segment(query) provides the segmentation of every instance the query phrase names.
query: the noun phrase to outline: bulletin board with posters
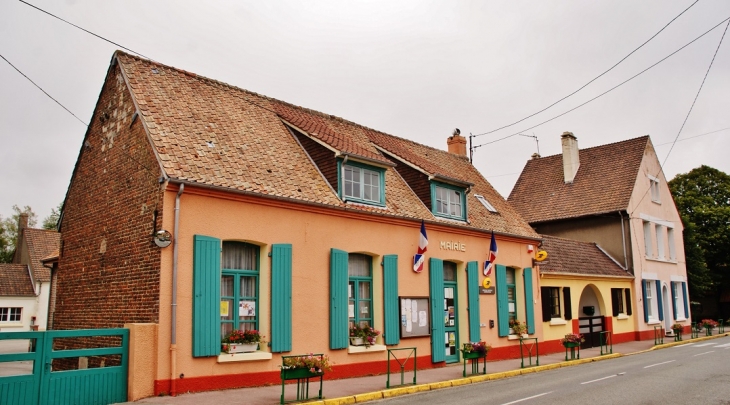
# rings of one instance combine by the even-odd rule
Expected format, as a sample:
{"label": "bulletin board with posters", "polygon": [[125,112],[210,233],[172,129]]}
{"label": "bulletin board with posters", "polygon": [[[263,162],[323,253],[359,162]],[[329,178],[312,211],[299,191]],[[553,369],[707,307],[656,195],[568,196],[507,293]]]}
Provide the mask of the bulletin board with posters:
{"label": "bulletin board with posters", "polygon": [[429,306],[429,301],[428,297],[399,297],[401,333],[401,338],[428,336],[431,334]]}

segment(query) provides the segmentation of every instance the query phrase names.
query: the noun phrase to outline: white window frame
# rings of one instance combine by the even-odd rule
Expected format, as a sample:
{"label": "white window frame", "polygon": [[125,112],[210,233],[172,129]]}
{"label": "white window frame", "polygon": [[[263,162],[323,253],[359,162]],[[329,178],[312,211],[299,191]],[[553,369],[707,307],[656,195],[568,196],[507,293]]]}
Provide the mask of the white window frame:
{"label": "white window frame", "polygon": [[667,227],[667,238],[669,254],[669,260],[673,261],[677,260],[675,243],[674,236],[674,229],[670,227]]}
{"label": "white window frame", "polygon": [[499,212],[494,207],[494,206],[489,203],[484,196],[478,194],[474,194],[475,198],[489,211],[495,213]]}
{"label": "white window frame", "polygon": [[0,310],[0,323],[22,323],[22,307],[2,307]]}
{"label": "white window frame", "polygon": [[657,250],[657,258],[660,260],[666,260],[665,251],[665,227],[658,224],[654,224],[655,230]]}
{"label": "white window frame", "polygon": [[[436,213],[443,216],[461,219],[464,217],[463,209],[464,209],[463,201],[464,197],[464,193],[461,191],[446,187],[435,185],[436,209]],[[452,207],[458,207],[458,213],[456,214],[452,213]],[[439,193],[442,189],[444,192],[445,199],[439,197]],[[458,202],[452,200],[452,195],[457,195],[459,200]],[[438,207],[446,208],[447,212],[440,211]]]}
{"label": "white window frame", "polygon": [[652,176],[648,176],[650,183],[650,189],[651,199],[653,202],[661,204],[660,182],[658,178]]}
{"label": "white window frame", "polygon": [[653,287],[655,283],[654,280],[643,280],[646,286],[646,295],[645,299],[646,299],[647,316],[650,321],[658,319],[658,318],[654,316],[654,312],[653,303],[654,301],[653,296]]}
{"label": "white window frame", "polygon": [[[345,198],[351,198],[360,201],[376,203],[381,203],[381,172],[353,165],[344,164],[344,177],[343,182],[345,186],[343,190],[343,194]],[[365,198],[365,190],[368,186],[370,189],[371,198]],[[351,193],[347,194],[348,184],[351,188]],[[348,171],[351,175],[351,179],[347,179]],[[360,195],[354,195],[355,188]],[[370,179],[370,183],[366,185],[366,179]],[[375,179],[374,184],[372,179]]]}
{"label": "white window frame", "polygon": [[645,246],[645,258],[653,258],[654,252],[653,253],[652,228],[652,222],[648,221],[643,221],[644,242]]}

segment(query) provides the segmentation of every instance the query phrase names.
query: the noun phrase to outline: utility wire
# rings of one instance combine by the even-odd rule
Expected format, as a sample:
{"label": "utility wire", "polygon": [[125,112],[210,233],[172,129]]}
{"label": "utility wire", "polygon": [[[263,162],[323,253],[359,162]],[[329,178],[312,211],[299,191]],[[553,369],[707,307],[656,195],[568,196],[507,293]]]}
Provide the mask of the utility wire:
{"label": "utility wire", "polygon": [[603,96],[634,79],[661,63],[690,45],[709,33],[722,24],[730,20],[730,17],[728,17],[688,43],[672,53],[650,66],[633,76],[608,90],[571,109],[531,127],[504,137],[482,144],[473,147],[473,149],[490,144],[516,136],[522,133],[540,126],[546,123],[550,122],[571,112]]}
{"label": "utility wire", "polygon": [[38,10],[46,14],[64,22],[72,26],[96,37],[112,44],[142,57],[146,59],[152,60],[152,59],[140,53],[133,50],[94,33],[70,22],[38,7],[23,0],[19,0],[20,2]]}
{"label": "utility wire", "polygon": [[730,127],[726,127],[726,128],[721,129],[701,134],[676,140],[672,142],[667,142],[655,145],[656,147],[661,146],[672,144],[679,142],[696,138],[712,134],[730,129]]}
{"label": "utility wire", "polygon": [[86,123],[77,116],[62,104],[43,89],[15,66],[0,53],[0,57],[6,62],[20,74],[24,77],[41,91],[52,100],[64,109],[85,126],[88,127],[88,124]]}
{"label": "utility wire", "polygon": [[[696,95],[684,120],[672,144],[672,145],[660,167],[655,177],[658,177],[667,161],[688,119],[699,96],[716,57],[722,43],[725,35],[730,25],[730,20],[728,22],[711,61]],[[649,192],[651,188],[650,186],[644,193],[639,201],[636,205],[636,208],[628,215],[632,215]]]}
{"label": "utility wire", "polygon": [[696,4],[700,0],[697,0],[675,17],[651,37],[638,47],[636,48],[608,69],[579,88],[571,93],[540,110],[517,121],[493,130],[475,135],[472,137],[476,137],[493,133],[502,129],[508,128],[545,111],[575,94],[612,70],[648,43],[657,36],[678,18]]}

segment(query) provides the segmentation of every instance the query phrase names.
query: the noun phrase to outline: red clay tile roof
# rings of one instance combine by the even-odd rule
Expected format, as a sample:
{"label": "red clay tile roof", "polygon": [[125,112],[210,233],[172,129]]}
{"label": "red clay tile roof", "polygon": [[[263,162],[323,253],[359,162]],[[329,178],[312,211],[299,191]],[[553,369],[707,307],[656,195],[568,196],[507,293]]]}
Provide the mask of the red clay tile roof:
{"label": "red clay tile roof", "polygon": [[523,170],[508,199],[529,223],[535,223],[617,211],[627,209],[646,148],[652,148],[648,135],[637,138],[578,151],[580,165],[573,183],[565,184],[563,175],[562,154],[529,160]]}
{"label": "red clay tile roof", "polygon": [[34,286],[30,277],[28,266],[23,264],[8,264],[2,263],[0,266],[0,296],[35,296]]}
{"label": "red clay tile roof", "polygon": [[[332,206],[389,215],[436,221],[450,224],[455,222],[435,217],[392,166],[403,162],[392,162],[377,149],[376,145],[432,173],[456,178],[475,185],[468,197],[468,226],[501,233],[534,238],[539,237],[522,218],[491,186],[465,158],[388,135],[334,116],[303,108],[170,67],[119,52],[115,54],[164,171],[172,179]],[[386,165],[386,208],[343,203],[281,120],[289,123],[338,152],[360,156]],[[499,210],[498,214],[490,213],[473,197],[473,193],[482,194]]]}
{"label": "red clay tile roof", "polygon": [[42,259],[48,256],[59,248],[60,239],[60,235],[57,231],[31,228],[25,228],[23,231],[23,237],[26,241],[28,247],[30,260],[30,265],[33,272],[33,276],[36,282],[50,282],[50,269],[42,265]]}
{"label": "red clay tile roof", "polygon": [[616,262],[600,249],[595,243],[583,242],[546,235],[542,235],[542,249],[548,253],[547,259],[540,264],[540,273],[554,273],[593,276],[626,277],[634,278],[629,272],[622,269]]}

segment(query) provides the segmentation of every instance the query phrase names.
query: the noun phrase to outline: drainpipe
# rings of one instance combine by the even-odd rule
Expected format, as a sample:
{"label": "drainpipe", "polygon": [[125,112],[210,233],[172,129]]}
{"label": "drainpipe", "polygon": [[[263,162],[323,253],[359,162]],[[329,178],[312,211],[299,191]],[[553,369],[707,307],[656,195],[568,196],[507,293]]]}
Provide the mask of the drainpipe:
{"label": "drainpipe", "polygon": [[170,370],[171,388],[170,395],[175,397],[176,393],[176,342],[176,320],[177,298],[177,281],[178,259],[178,245],[179,223],[179,217],[180,199],[184,189],[184,184],[179,184],[179,190],[176,196],[174,214],[173,249],[173,265],[172,288],[171,317],[171,334],[170,357]]}
{"label": "drainpipe", "polygon": [[627,259],[626,244],[625,238],[624,219],[622,211],[618,211],[621,218],[622,241],[622,245],[624,258],[624,264],[625,270],[629,270]]}

